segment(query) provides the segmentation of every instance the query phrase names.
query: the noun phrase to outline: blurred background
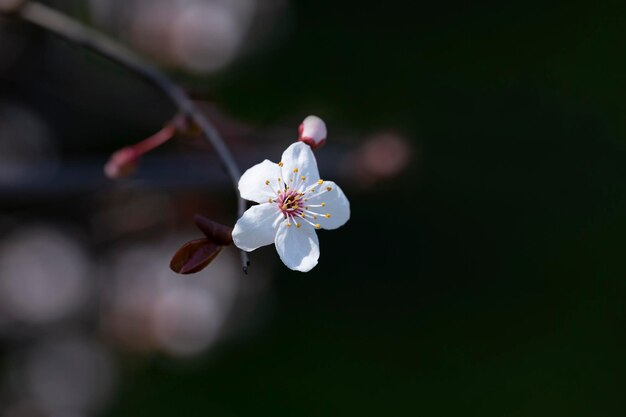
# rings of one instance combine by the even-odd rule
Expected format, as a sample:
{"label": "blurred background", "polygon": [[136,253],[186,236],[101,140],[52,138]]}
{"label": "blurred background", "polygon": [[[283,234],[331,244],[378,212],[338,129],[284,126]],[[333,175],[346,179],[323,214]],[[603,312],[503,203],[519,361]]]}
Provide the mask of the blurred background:
{"label": "blurred background", "polygon": [[60,0],[45,3],[115,38],[157,64],[185,87],[213,120],[244,169],[266,158],[277,161],[283,149],[297,138],[297,126],[308,113],[323,117],[329,128],[328,144],[317,153],[322,177],[338,181],[352,202],[352,220],[338,231],[320,233],[321,263],[306,276],[286,269],[271,246],[252,252],[250,274],[242,275],[236,252],[228,248],[206,270],[191,276],[175,275],[168,267],[171,256],[184,242],[201,236],[191,220],[196,212],[230,225],[235,221],[235,195],[212,150],[198,138],[178,138],[143,158],[135,177],[117,182],[103,177],[103,166],[112,152],[151,135],[176,113],[160,92],[123,68],[17,20],[0,16],[0,409],[3,417],[60,416],[381,416],[622,416],[626,411],[626,259],[626,116],[623,2],[529,1],[452,3],[304,0]]}

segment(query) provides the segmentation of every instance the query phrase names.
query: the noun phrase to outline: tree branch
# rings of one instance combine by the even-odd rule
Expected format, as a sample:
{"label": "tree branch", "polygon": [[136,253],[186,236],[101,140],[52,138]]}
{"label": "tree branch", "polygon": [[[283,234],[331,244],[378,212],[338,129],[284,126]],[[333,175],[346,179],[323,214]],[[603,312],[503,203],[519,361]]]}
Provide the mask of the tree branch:
{"label": "tree branch", "polygon": [[[97,53],[131,70],[157,87],[175,104],[179,111],[195,123],[201,130],[204,137],[216,151],[221,161],[223,167],[229,176],[238,196],[238,217],[242,216],[246,208],[246,202],[238,195],[238,183],[241,173],[230,151],[213,125],[185,92],[176,84],[154,66],[145,61],[124,46],[62,13],[36,2],[26,2],[16,11],[15,15],[28,22],[44,29],[73,43]],[[249,264],[247,253],[241,250],[241,259],[245,273]]]}

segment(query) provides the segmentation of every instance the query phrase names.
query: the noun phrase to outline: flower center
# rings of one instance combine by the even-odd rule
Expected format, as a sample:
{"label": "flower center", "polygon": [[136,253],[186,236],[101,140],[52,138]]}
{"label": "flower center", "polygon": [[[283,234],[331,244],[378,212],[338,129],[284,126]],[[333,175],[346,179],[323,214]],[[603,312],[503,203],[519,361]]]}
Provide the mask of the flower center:
{"label": "flower center", "polygon": [[[328,213],[321,213],[313,211],[326,206],[325,202],[319,201],[319,197],[328,192],[332,191],[332,187],[328,185],[324,186],[324,181],[320,179],[311,184],[306,182],[307,177],[302,175],[298,178],[299,169],[295,167],[289,179],[277,178],[278,184],[278,189],[272,191],[276,194],[276,198],[269,197],[268,203],[276,203],[277,207],[283,215],[286,220],[283,224],[287,227],[291,227],[294,223],[296,228],[300,228],[304,222],[318,229],[321,229],[321,224],[317,222],[319,217],[328,219],[332,215]],[[265,179],[265,187],[272,187],[270,179]],[[277,165],[282,168],[284,163],[280,162]]]}
{"label": "flower center", "polygon": [[287,189],[280,192],[276,201],[279,209],[283,214],[286,218],[291,218],[295,216],[301,216],[303,212],[304,208],[304,203],[303,194],[300,193],[293,189]]}

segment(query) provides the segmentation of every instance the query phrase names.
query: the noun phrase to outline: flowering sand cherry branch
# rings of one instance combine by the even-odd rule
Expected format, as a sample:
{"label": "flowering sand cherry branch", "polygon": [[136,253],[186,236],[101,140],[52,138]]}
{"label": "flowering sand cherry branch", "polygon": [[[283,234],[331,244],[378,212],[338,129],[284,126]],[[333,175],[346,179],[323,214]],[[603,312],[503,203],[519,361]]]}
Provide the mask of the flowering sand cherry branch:
{"label": "flowering sand cherry branch", "polygon": [[[114,179],[132,173],[142,155],[170,140],[177,132],[188,132],[197,127],[216,151],[224,168],[239,191],[238,211],[239,219],[233,229],[199,215],[195,217],[196,226],[205,234],[205,238],[191,241],[180,248],[171,260],[170,269],[182,274],[198,272],[208,265],[221,251],[223,247],[233,243],[240,249],[244,273],[249,264],[246,252],[274,243],[281,259],[289,269],[305,272],[310,271],[319,261],[319,244],[316,229],[335,229],[346,223],[350,216],[350,205],[343,191],[333,182],[320,179],[316,160],[312,151],[324,145],[327,133],[325,123],[316,116],[308,116],[299,127],[299,141],[289,146],[277,164],[266,160],[247,170],[242,176],[231,154],[218,132],[186,93],[161,72],[119,44],[63,14],[39,3],[23,0],[0,0],[0,12],[10,14],[49,31],[71,42],[93,51],[131,70],[156,86],[178,107],[179,115],[152,136],[134,145],[125,147],[114,153],[105,167],[105,173]],[[245,199],[258,203],[247,210]]]}
{"label": "flowering sand cherry branch", "polygon": [[248,169],[239,180],[238,187],[242,198],[260,203],[249,208],[239,219],[233,229],[216,223],[202,216],[195,215],[196,224],[206,237],[188,242],[174,255],[170,266],[175,272],[186,274],[198,272],[208,265],[226,245],[233,243],[242,250],[249,251],[274,243],[280,258],[286,266],[293,270],[307,272],[317,265],[320,252],[316,229],[337,229],[347,222],[350,216],[350,204],[341,188],[333,182],[320,179],[316,160],[311,149],[322,147],[326,140],[326,127],[323,121],[315,116],[308,116],[300,126],[299,141],[291,145],[283,153],[280,162],[276,163],[266,160]]}
{"label": "flowering sand cherry branch", "polygon": [[[187,94],[181,88],[155,67],[142,59],[120,44],[64,14],[37,2],[22,0],[0,0],[0,13],[19,18],[98,54],[131,70],[157,87],[177,106],[179,113],[192,122],[201,131],[203,136],[215,150],[234,187],[236,188],[241,174],[233,157],[217,130]],[[118,158],[123,162],[137,160],[133,153],[139,148],[134,148],[119,151]],[[238,201],[238,215],[242,216],[246,209],[246,202],[239,196]],[[249,264],[246,252],[241,250],[241,259],[245,273]],[[166,137],[168,132],[159,132],[163,135],[152,139],[155,143]],[[155,145],[148,138],[146,146]],[[115,168],[114,164],[111,169]]]}
{"label": "flowering sand cherry branch", "polygon": [[320,179],[316,160],[311,148],[322,146],[326,139],[326,127],[322,120],[314,116],[308,116],[301,126],[299,141],[289,146],[283,153],[280,162],[276,163],[266,160],[248,169],[242,176],[238,185],[241,196],[245,199],[260,203],[249,208],[237,222],[232,232],[232,238],[235,245],[241,249],[249,251],[274,243],[281,260],[290,269],[302,272],[307,272],[317,265],[320,253],[316,230],[322,229],[333,230],[343,225],[350,219],[350,204],[340,187],[333,182]]}

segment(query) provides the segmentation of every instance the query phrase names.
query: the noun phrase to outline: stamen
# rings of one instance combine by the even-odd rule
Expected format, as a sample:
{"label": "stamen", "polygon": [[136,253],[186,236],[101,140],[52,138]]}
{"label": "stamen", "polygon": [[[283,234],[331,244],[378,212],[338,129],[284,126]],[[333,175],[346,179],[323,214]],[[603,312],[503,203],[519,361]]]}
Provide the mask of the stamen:
{"label": "stamen", "polygon": [[299,228],[301,227],[301,224],[300,223],[296,223],[296,227]]}
{"label": "stamen", "polygon": [[331,215],[327,213],[325,216],[326,218],[330,218],[331,216]]}
{"label": "stamen", "polygon": [[268,180],[266,180],[265,183],[266,186],[270,184],[270,181]]}
{"label": "stamen", "polygon": [[304,190],[303,193],[314,192],[316,187],[324,182],[323,180],[318,180],[317,182],[312,185],[310,185],[310,188]]}
{"label": "stamen", "polygon": [[309,199],[312,199],[318,197],[323,194],[328,192],[332,190],[332,188],[330,187],[328,187],[324,190],[322,190],[317,194],[310,196],[309,195]]}
{"label": "stamen", "polygon": [[317,181],[317,184],[321,185],[324,181],[321,179]]}
{"label": "stamen", "polygon": [[318,223],[319,224],[315,224],[315,228],[318,229],[322,228],[320,227],[322,226]]}
{"label": "stamen", "polygon": [[284,167],[282,166],[284,165],[282,161],[280,162],[278,162],[278,166],[280,167]]}
{"label": "stamen", "polygon": [[289,182],[292,183],[294,182],[294,179],[298,170],[297,168],[294,168],[293,173],[290,177]]}
{"label": "stamen", "polygon": [[[307,177],[302,176],[300,180],[299,180],[297,184],[297,185],[293,188],[298,190],[301,189],[302,185],[303,185],[306,178]],[[298,193],[298,195],[301,195],[301,193]]]}
{"label": "stamen", "polygon": [[317,219],[317,216],[322,216],[326,217],[326,215],[309,210],[306,210],[307,214],[309,214],[315,219]]}
{"label": "stamen", "polygon": [[314,227],[316,227],[316,224],[313,223],[304,217],[303,216],[303,220],[307,222],[309,224]]}

